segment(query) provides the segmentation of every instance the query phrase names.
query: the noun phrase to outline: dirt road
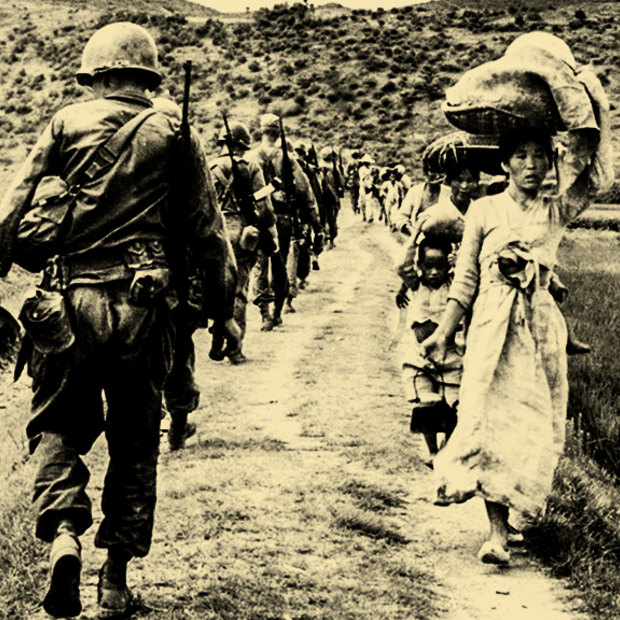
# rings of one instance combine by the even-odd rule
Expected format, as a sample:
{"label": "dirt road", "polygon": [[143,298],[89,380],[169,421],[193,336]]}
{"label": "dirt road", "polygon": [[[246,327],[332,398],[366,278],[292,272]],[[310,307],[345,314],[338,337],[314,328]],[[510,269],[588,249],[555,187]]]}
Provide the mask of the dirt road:
{"label": "dirt road", "polygon": [[[486,532],[481,500],[450,508],[437,508],[431,504],[432,482],[421,441],[407,432],[408,411],[401,394],[398,367],[386,348],[396,320],[392,299],[396,283],[391,264],[398,245],[380,224],[369,227],[345,210],[338,246],[322,256],[321,271],[312,274],[310,287],[296,300],[297,313],[286,315],[284,325],[270,333],[260,333],[258,312],[252,307],[246,350],[251,362],[241,367],[211,362],[206,355],[209,344],[204,334],[197,337],[203,404],[195,416],[200,431],[182,452],[169,453],[164,443],[160,462],[159,497],[153,548],[148,558],[131,563],[130,586],[142,596],[136,618],[204,619],[208,618],[341,618],[557,619],[580,618],[572,609],[563,583],[546,576],[525,551],[515,552],[512,568],[504,570],[482,565],[474,558]],[[85,537],[84,618],[94,618],[96,573],[104,554],[93,549],[91,532]],[[105,451],[101,443],[88,460],[95,471],[91,491],[100,493]]]}

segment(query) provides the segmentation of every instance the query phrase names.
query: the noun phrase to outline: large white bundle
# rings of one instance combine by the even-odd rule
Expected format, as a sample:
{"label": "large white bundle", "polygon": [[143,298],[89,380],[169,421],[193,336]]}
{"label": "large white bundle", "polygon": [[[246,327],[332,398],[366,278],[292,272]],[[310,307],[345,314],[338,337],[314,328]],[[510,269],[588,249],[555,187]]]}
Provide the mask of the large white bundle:
{"label": "large white bundle", "polygon": [[520,37],[512,43],[500,59],[483,64],[465,73],[454,86],[447,90],[443,110],[447,118],[455,127],[474,134],[494,134],[534,127],[547,129],[552,132],[581,129],[598,129],[589,95],[577,75],[573,56],[566,44],[559,38],[547,33],[531,33]]}

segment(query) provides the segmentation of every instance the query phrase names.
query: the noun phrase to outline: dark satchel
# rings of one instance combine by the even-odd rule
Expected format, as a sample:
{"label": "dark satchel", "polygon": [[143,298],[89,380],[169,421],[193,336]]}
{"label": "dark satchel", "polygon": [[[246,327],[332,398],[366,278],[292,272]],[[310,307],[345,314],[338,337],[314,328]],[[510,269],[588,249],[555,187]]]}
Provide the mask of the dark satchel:
{"label": "dark satchel", "polygon": [[60,252],[71,227],[73,211],[77,202],[82,185],[96,180],[105,174],[116,162],[125,146],[145,120],[156,112],[150,108],[139,113],[112,135],[108,140],[98,147],[82,166],[75,170],[66,180],[58,176],[45,176],[39,181],[31,203],[31,207],[19,223],[14,251],[14,262],[29,271],[35,273],[41,271],[49,259]]}

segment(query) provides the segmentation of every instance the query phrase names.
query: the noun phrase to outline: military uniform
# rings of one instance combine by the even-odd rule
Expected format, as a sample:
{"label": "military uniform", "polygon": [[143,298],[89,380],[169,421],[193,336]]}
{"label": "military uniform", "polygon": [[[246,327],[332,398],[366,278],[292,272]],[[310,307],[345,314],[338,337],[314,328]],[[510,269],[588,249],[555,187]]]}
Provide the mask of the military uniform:
{"label": "military uniform", "polygon": [[[291,169],[291,188],[293,194],[288,202],[284,188],[273,193],[271,198],[276,217],[281,261],[270,260],[263,253],[259,254],[257,265],[256,290],[256,301],[264,320],[263,328],[270,329],[273,324],[281,324],[281,312],[287,295],[295,295],[297,291],[297,269],[298,245],[293,251],[292,260],[288,261],[289,253],[292,244],[302,237],[302,222],[308,221],[317,235],[322,235],[318,211],[308,179],[290,151],[289,158]],[[282,148],[278,145],[262,144],[247,153],[248,160],[257,163],[261,168],[268,183],[276,176],[285,182]],[[261,130],[277,133],[279,129],[279,118],[272,113],[261,116]],[[273,318],[269,312],[268,303],[275,295]],[[269,265],[271,261],[273,294],[269,282]]]}
{"label": "military uniform", "polygon": [[[241,350],[242,341],[246,330],[246,312],[250,275],[258,257],[258,246],[251,249],[244,248],[241,240],[244,229],[255,223],[248,220],[236,197],[230,155],[223,154],[209,163],[221,209],[225,218],[227,230],[237,262],[238,276],[235,298],[234,318],[241,331],[237,350],[229,352],[229,357],[233,363],[242,361]],[[235,155],[237,171],[241,177],[238,191],[253,194],[265,187],[264,177],[261,168],[253,161],[248,161],[246,157]],[[258,209],[257,213],[261,229],[271,236],[271,245],[276,250],[278,246],[278,235],[275,224],[276,219],[269,196],[257,203]]]}
{"label": "military uniform", "polygon": [[[156,498],[155,487],[163,383],[171,366],[175,334],[171,317],[175,302],[172,290],[140,306],[133,297],[139,269],[132,260],[141,253],[156,255],[162,272],[170,267],[170,256],[179,238],[172,235],[168,211],[173,206],[175,226],[210,278],[213,314],[223,322],[232,316],[236,268],[199,141],[193,134],[183,166],[189,185],[185,201],[175,202],[173,191],[178,126],[168,115],[156,112],[144,121],[105,176],[79,189],[71,222],[61,250],[64,293],[75,336],[74,345],[62,353],[45,355],[36,349],[30,361],[33,386],[32,416],[26,430],[30,445],[38,458],[39,467],[35,477],[36,535],[45,541],[52,542],[51,584],[43,605],[53,616],[79,615],[79,536],[92,524],[91,505],[85,489],[90,475],[80,456],[88,452],[99,435],[105,432],[110,459],[102,496],[103,519],[94,543],[110,552],[100,574],[99,603],[105,613],[125,612],[130,604],[124,571],[130,557],[146,555],[150,547]],[[122,23],[109,25],[96,32],[86,46],[78,81],[103,89],[104,96],[69,106],[56,113],[35,145],[0,206],[0,276],[7,273],[13,261],[15,232],[41,179],[52,174],[66,179],[96,151],[117,129],[153,104],[140,89],[115,90],[109,85],[126,83],[128,73],[107,80],[110,64],[119,73],[130,68],[153,88],[159,83],[155,46],[149,34],[137,25]],[[108,406],[104,414],[102,391]]]}
{"label": "military uniform", "polygon": [[343,191],[343,183],[337,167],[332,160],[336,156],[330,147],[324,147],[321,151],[321,170],[323,178],[322,188],[323,202],[323,224],[326,231],[331,246],[333,246],[338,233],[337,219],[340,208],[340,201]]}

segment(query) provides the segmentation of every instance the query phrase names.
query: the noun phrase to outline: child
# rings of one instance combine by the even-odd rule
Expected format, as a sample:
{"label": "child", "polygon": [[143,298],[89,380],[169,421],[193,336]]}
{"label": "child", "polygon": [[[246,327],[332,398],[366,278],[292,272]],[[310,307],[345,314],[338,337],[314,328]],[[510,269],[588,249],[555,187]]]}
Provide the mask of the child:
{"label": "child", "polygon": [[407,323],[411,328],[403,342],[402,375],[407,401],[412,403],[411,432],[423,434],[431,457],[427,465],[432,468],[432,459],[438,453],[437,433],[444,433],[447,442],[456,424],[456,410],[462,367],[462,356],[464,352],[464,338],[461,330],[453,340],[442,365],[429,366],[428,360],[422,357],[419,343],[433,333],[447,303],[451,274],[449,256],[452,250],[451,244],[438,238],[426,237],[419,243],[416,263],[418,274],[418,282],[409,305]]}

